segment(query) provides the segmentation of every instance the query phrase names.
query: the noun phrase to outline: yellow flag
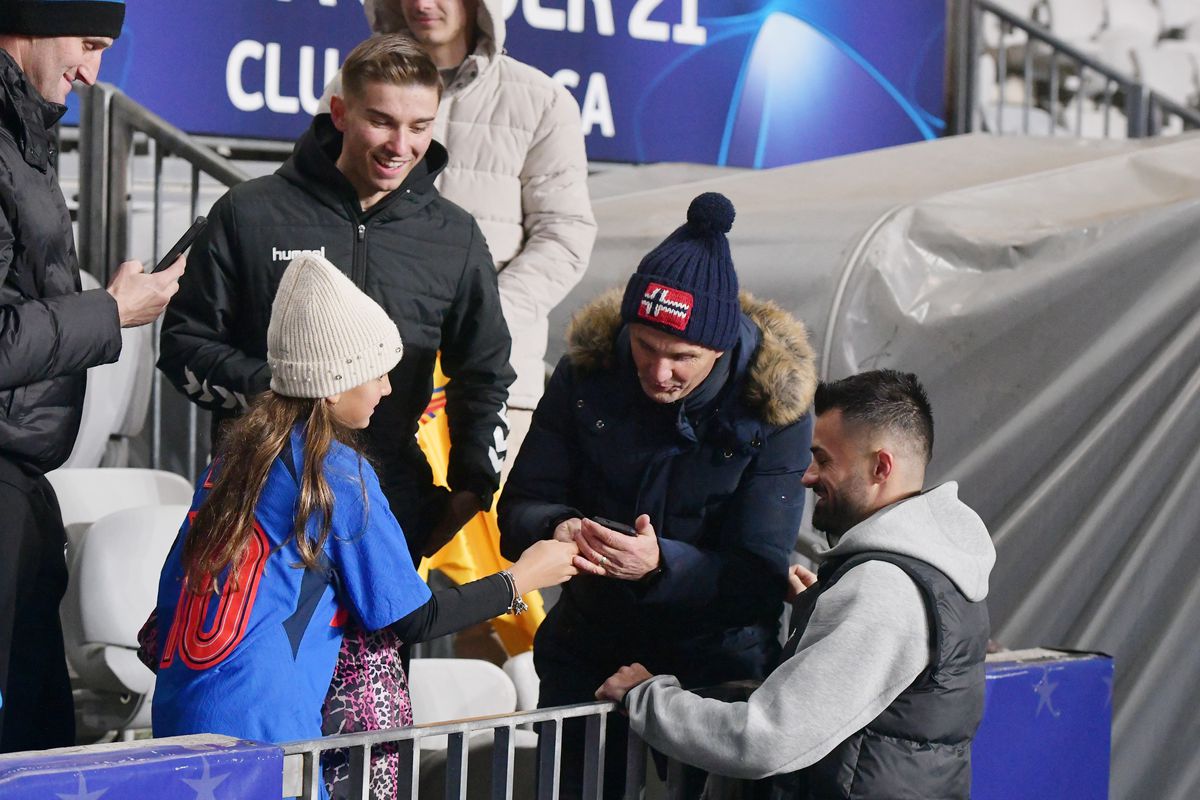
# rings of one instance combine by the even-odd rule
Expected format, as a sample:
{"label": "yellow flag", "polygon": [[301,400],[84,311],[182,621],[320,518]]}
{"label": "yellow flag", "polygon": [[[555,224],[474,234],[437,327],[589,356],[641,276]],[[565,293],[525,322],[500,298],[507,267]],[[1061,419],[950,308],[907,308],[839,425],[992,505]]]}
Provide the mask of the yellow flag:
{"label": "yellow flag", "polygon": [[[431,568],[439,569],[457,584],[464,584],[507,568],[512,564],[501,556],[499,548],[499,530],[494,502],[491,508],[477,515],[445,546],[431,558],[422,559],[419,572],[426,579]],[[445,411],[445,388],[448,381],[441,369],[440,357],[435,366],[433,396],[419,424],[418,441],[432,469],[435,483],[445,486],[450,448],[448,420]],[[494,619],[492,624],[509,655],[515,655],[531,649],[535,631],[546,615],[540,593],[534,592],[524,597],[529,610],[519,616],[503,615]]]}

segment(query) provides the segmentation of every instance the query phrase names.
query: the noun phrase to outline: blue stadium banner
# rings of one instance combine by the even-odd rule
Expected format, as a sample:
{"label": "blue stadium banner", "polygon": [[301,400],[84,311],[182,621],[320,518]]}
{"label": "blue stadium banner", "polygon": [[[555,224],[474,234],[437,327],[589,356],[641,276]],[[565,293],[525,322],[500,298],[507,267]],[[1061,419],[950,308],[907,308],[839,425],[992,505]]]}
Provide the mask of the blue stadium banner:
{"label": "blue stadium banner", "polygon": [[218,798],[278,798],[282,797],[283,752],[279,746],[242,741],[223,736],[201,735],[117,743],[97,746],[0,755],[0,797],[76,800],[95,800],[101,798],[179,798],[186,800],[214,800]]}
{"label": "blue stadium banner", "polygon": [[[501,0],[508,24],[507,52],[542,69],[569,88],[580,104],[589,155],[592,159],[641,162],[676,160],[727,165],[770,167],[935,137],[942,131],[946,0]],[[102,76],[174,124],[192,133],[293,140],[304,129],[325,83],[349,49],[369,33],[360,0],[213,0],[197,2],[134,0],[129,3],[125,32],[107,57]]]}

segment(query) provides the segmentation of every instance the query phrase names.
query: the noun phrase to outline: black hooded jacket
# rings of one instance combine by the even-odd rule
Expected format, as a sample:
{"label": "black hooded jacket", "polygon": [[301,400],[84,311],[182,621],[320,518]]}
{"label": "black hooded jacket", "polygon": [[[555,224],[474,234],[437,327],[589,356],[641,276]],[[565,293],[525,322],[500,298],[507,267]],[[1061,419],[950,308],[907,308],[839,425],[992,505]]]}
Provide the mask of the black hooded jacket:
{"label": "black hooded jacket", "polygon": [[396,321],[404,345],[403,360],[389,373],[393,391],[379,405],[366,432],[366,444],[396,514],[410,535],[420,536],[411,509],[414,488],[428,496],[435,492],[427,462],[415,440],[419,419],[430,402],[434,361],[440,350],[443,370],[451,380],[445,392],[452,442],[448,478],[451,489],[474,491],[488,505],[498,485],[499,454],[506,431],[502,412],[514,374],[509,365],[510,337],[500,309],[495,269],[480,230],[470,215],[438,194],[433,182],[448,160],[445,149],[435,141],[399,188],[364,212],[354,189],[335,164],[343,143],[328,114],[322,114],[299,140],[291,157],[275,174],[251,180],[232,189],[211,208],[208,227],[190,252],[186,273],[163,321],[159,367],[193,402],[213,410],[217,421],[238,414],[252,396],[268,388],[267,331],[273,297],[288,262],[301,250],[317,251],[343,271]]}
{"label": "black hooded jacket", "polygon": [[53,168],[50,129],[66,109],[43,99],[6,51],[0,50],[0,457],[17,464],[29,474],[43,473],[61,465],[72,449],[81,419],[87,368],[116,360],[122,347],[116,302],[104,289],[82,292],[70,218]]}

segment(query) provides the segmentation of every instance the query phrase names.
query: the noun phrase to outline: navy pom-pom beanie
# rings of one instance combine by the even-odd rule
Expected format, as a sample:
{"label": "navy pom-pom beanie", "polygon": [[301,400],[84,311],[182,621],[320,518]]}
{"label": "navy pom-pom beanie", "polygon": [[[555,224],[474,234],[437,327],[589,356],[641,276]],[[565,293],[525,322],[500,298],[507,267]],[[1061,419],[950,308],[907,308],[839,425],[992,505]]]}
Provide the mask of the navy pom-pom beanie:
{"label": "navy pom-pom beanie", "polygon": [[708,192],[693,198],[687,213],[687,221],[644,257],[627,285],[620,310],[624,322],[644,324],[714,350],[727,351],[736,340],[741,312],[738,299],[738,283],[726,235],[731,229],[736,213],[732,204],[723,194]]}

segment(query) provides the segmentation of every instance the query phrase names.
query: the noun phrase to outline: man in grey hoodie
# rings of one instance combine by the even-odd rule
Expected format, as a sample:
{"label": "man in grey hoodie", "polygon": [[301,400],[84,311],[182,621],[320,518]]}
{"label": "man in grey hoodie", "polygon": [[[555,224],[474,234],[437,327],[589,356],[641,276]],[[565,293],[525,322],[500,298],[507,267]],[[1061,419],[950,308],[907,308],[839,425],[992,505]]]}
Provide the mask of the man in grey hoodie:
{"label": "man in grey hoodie", "polygon": [[684,691],[673,676],[652,676],[638,663],[621,669],[596,692],[599,698],[625,702],[632,728],[652,746],[672,757],[727,777],[771,780],[760,787],[772,798],[968,798],[970,791],[970,744],[983,713],[983,664],[989,627],[984,601],[996,553],[982,520],[958,498],[955,482],[924,490],[925,468],[932,454],[933,422],[926,394],[914,375],[885,370],[860,374],[817,388],[811,464],[802,480],[816,495],[812,521],[831,541],[816,576],[800,568],[792,572],[793,632],[778,666],[744,702],[725,702]]}

